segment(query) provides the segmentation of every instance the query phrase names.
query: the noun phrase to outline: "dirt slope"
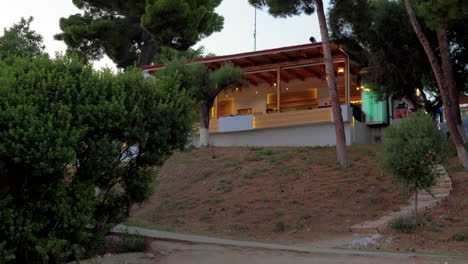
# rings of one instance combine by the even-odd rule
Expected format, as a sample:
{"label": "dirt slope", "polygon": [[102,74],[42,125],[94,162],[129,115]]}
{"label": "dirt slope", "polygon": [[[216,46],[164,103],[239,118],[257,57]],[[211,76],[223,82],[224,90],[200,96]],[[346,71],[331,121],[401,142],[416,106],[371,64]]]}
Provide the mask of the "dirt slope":
{"label": "dirt slope", "polygon": [[396,209],[408,196],[403,187],[390,176],[383,174],[376,164],[375,157],[379,146],[353,146],[349,148],[352,168],[343,170],[336,164],[334,148],[293,147],[263,148],[210,148],[177,153],[170,158],[162,168],[155,186],[155,193],[149,202],[139,208],[135,208],[130,223],[172,231],[225,236],[248,239],[291,241],[311,241],[349,234],[349,227],[354,224],[378,216],[387,211]]}

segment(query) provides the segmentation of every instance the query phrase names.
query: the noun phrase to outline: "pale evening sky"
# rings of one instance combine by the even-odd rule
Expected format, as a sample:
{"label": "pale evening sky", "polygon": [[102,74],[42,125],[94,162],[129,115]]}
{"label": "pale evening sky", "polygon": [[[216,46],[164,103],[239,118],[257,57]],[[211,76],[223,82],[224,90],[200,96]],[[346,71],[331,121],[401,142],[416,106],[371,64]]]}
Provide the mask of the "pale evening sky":
{"label": "pale evening sky", "polygon": [[[7,28],[19,21],[21,17],[35,17],[31,27],[43,36],[46,52],[53,56],[57,52],[64,52],[67,48],[63,42],[54,40],[53,35],[60,32],[59,19],[81,11],[73,5],[71,0],[0,0],[1,5],[0,14],[0,35],[3,35],[3,28]],[[215,33],[199,42],[193,47],[205,46],[205,53],[211,52],[219,55],[223,55],[253,51],[254,8],[248,4],[248,0],[224,0],[216,11],[225,18],[224,28],[221,32]],[[257,50],[267,49],[309,43],[309,37],[313,36],[320,42],[320,33],[316,15],[309,16],[303,15],[284,19],[271,17],[266,11],[258,11],[257,12]],[[113,64],[108,58],[94,64],[98,68]]]}

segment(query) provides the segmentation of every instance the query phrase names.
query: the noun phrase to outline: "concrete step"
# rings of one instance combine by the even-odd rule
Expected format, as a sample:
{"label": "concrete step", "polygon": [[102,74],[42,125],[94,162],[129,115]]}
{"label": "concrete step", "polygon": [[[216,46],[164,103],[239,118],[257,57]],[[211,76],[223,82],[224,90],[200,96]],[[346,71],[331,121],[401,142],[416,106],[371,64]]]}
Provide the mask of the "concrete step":
{"label": "concrete step", "polygon": [[430,195],[432,193],[433,194],[435,195],[440,194],[449,194],[451,192],[451,188],[432,188],[430,191],[432,192],[430,193],[423,190],[424,191],[419,191],[418,194],[425,195]]}
{"label": "concrete step", "polygon": [[[424,195],[418,194],[418,201],[424,201],[439,200],[444,199],[450,196],[448,195],[450,194],[437,194],[433,196],[431,195]],[[414,201],[415,199],[415,195],[413,195],[410,201]]]}
{"label": "concrete step", "polygon": [[350,227],[351,232],[359,234],[374,234],[378,233],[377,227],[372,225],[365,225],[361,223],[361,224],[354,225]]}

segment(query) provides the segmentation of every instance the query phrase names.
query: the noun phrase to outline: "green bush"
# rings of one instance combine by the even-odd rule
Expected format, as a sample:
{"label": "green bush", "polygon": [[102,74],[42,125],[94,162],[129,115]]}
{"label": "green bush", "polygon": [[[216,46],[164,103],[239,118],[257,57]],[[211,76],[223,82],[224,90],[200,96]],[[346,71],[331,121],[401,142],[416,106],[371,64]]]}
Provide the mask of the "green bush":
{"label": "green bush", "polygon": [[416,191],[419,189],[429,190],[435,183],[436,175],[433,170],[434,166],[443,162],[446,158],[446,152],[448,148],[448,139],[444,134],[436,129],[435,123],[432,117],[421,111],[418,111],[402,121],[387,128],[385,132],[385,137],[383,142],[384,148],[378,157],[381,165],[385,170],[399,179],[412,191]]}
{"label": "green bush", "polygon": [[409,233],[413,231],[416,228],[417,224],[415,218],[411,217],[398,217],[390,222],[390,226],[395,229],[405,233]]}
{"label": "green bush", "polygon": [[115,74],[109,71],[95,72],[91,66],[73,58],[59,58],[54,60],[38,56],[34,58],[12,58],[0,62],[0,262],[25,263],[57,263],[85,256],[87,250],[98,240],[97,236],[105,234],[113,224],[121,222],[127,215],[132,204],[144,202],[150,196],[155,173],[153,166],[160,165],[173,151],[185,147],[193,123],[192,102],[185,92],[180,90],[177,78],[144,78],[139,69],[133,69]]}
{"label": "green bush", "polygon": [[274,232],[284,232],[286,229],[286,224],[282,221],[278,221],[275,223]]}
{"label": "green bush", "polygon": [[463,241],[468,240],[468,232],[463,232],[465,233],[455,233],[452,235],[452,239],[456,241]]}

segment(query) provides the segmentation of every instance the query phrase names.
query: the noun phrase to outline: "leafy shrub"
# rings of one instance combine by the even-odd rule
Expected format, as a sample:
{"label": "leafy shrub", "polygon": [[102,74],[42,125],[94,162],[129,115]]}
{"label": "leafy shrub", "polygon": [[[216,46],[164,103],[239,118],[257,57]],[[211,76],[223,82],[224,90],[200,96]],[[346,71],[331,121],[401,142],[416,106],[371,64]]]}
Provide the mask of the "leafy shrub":
{"label": "leafy shrub", "polygon": [[465,233],[455,233],[452,235],[452,239],[456,241],[463,241],[468,240],[468,232],[463,232]]}
{"label": "leafy shrub", "polygon": [[382,167],[387,171],[399,179],[412,191],[423,189],[427,190],[435,184],[436,175],[433,169],[435,165],[442,163],[446,157],[446,151],[448,147],[447,138],[443,133],[437,130],[433,118],[421,111],[418,111],[411,116],[402,120],[400,123],[394,124],[386,129],[385,136],[383,143],[384,147],[383,151],[379,155],[379,160]]}
{"label": "leafy shrub", "polygon": [[286,224],[282,221],[277,221],[275,224],[274,228],[274,232],[284,232],[286,229]]}
{"label": "leafy shrub", "polygon": [[192,127],[192,102],[185,92],[180,90],[177,78],[145,79],[138,68],[115,74],[109,71],[95,72],[92,67],[73,58],[59,58],[54,60],[39,56],[34,58],[12,58],[0,62],[0,250],[1,262],[13,261],[17,263],[49,263],[62,262],[84,256],[98,236],[105,234],[113,224],[121,222],[127,215],[132,204],[144,202],[150,196],[155,173],[153,166],[160,165],[173,151],[184,147]]}
{"label": "leafy shrub", "polygon": [[398,217],[390,222],[390,226],[395,229],[405,233],[409,233],[413,231],[415,229],[417,225],[414,217]]}

